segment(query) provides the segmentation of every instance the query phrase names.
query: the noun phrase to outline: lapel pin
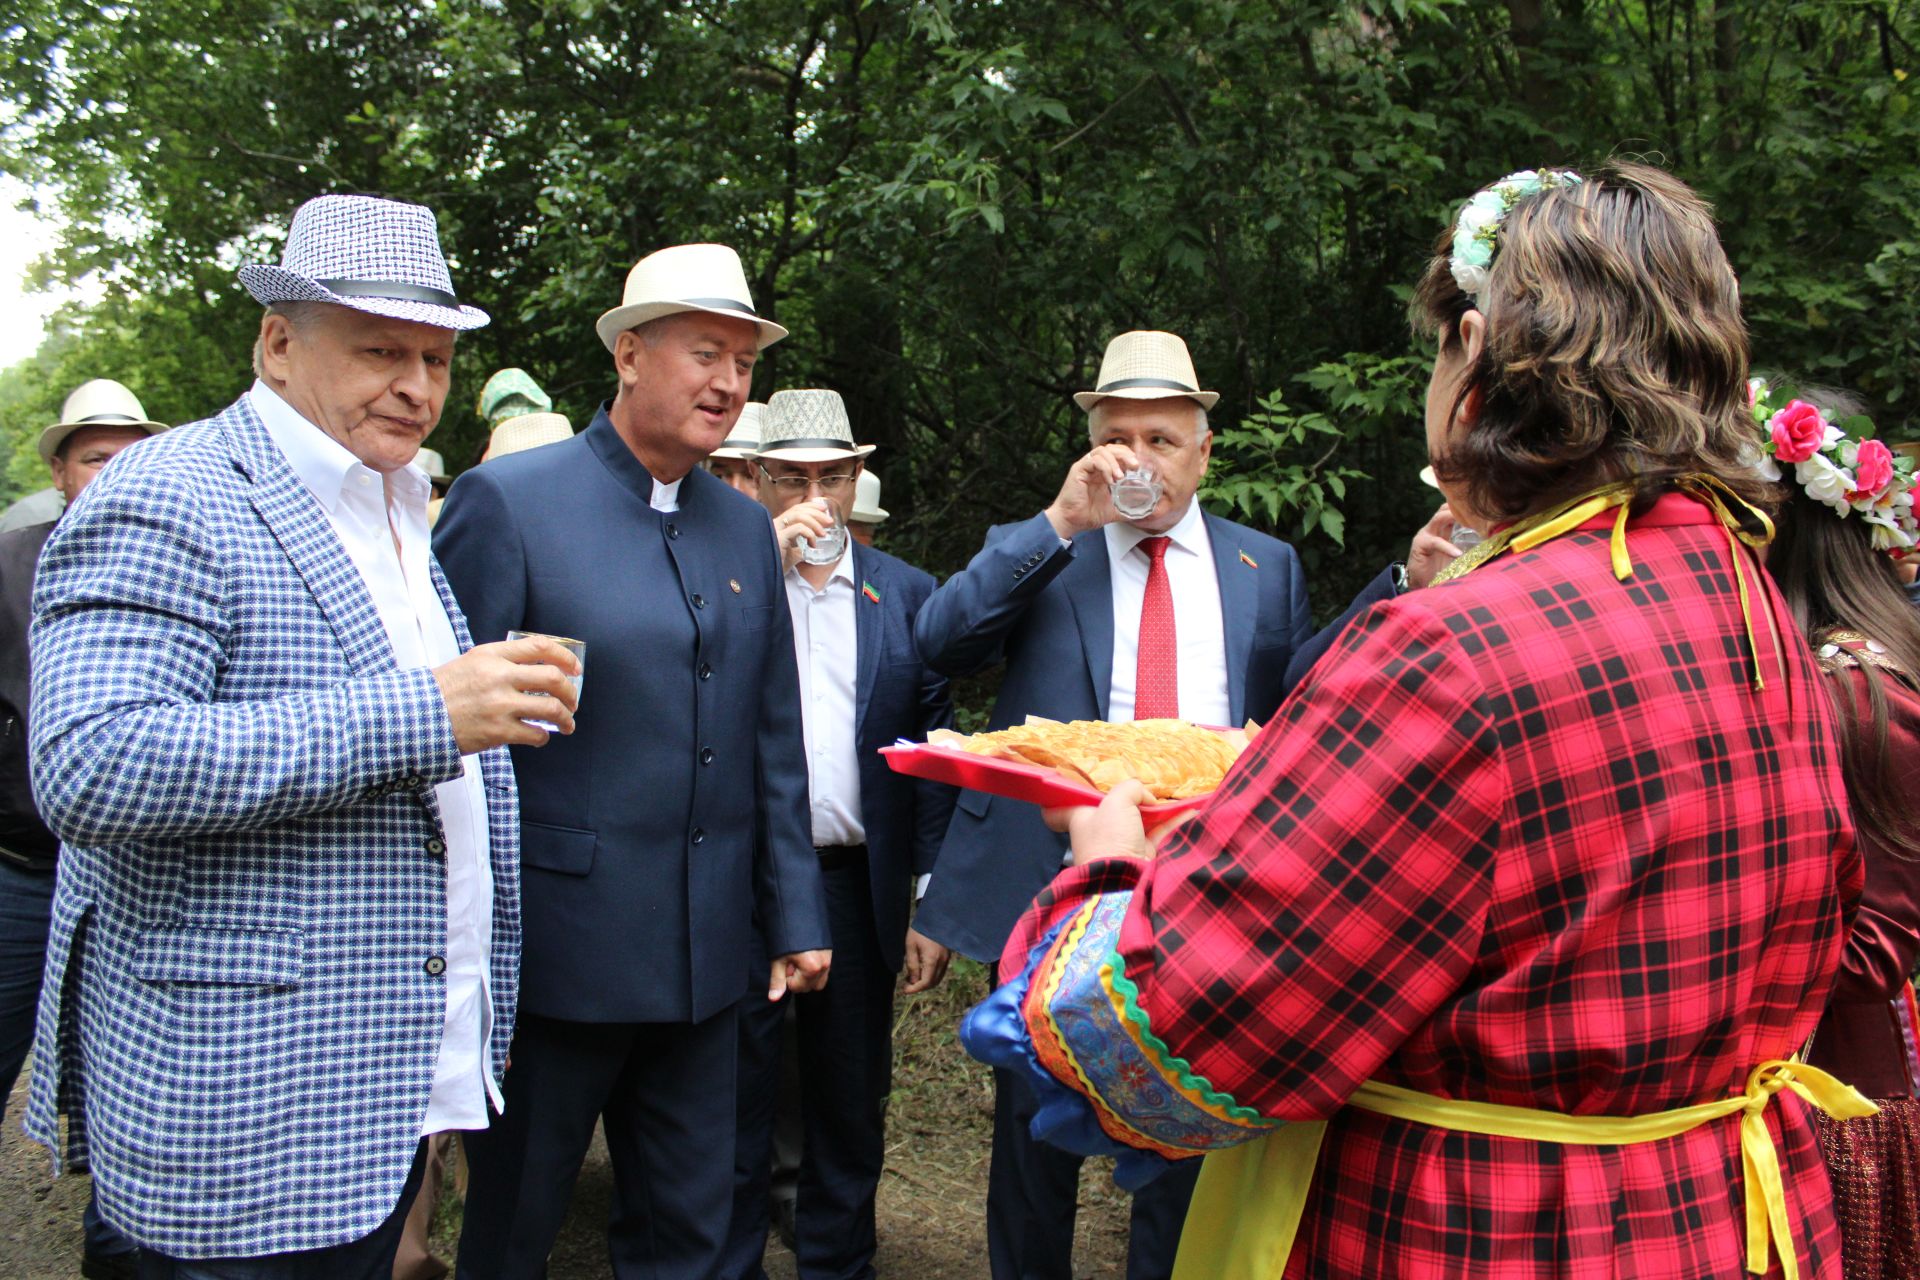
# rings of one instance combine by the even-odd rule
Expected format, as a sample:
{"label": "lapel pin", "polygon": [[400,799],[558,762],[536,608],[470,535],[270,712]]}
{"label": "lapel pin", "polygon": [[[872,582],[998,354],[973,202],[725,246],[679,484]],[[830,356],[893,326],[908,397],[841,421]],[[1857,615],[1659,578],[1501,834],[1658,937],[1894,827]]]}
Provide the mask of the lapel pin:
{"label": "lapel pin", "polygon": [[740,594],[742,591],[742,587],[738,579],[729,579],[728,584],[733,594]]}
{"label": "lapel pin", "polygon": [[870,582],[863,580],[862,585],[862,593],[867,599],[876,604],[880,603],[881,599],[880,593],[872,586]]}
{"label": "lapel pin", "polygon": [[1239,551],[1239,560],[1250,568],[1258,569],[1258,563],[1243,549]]}

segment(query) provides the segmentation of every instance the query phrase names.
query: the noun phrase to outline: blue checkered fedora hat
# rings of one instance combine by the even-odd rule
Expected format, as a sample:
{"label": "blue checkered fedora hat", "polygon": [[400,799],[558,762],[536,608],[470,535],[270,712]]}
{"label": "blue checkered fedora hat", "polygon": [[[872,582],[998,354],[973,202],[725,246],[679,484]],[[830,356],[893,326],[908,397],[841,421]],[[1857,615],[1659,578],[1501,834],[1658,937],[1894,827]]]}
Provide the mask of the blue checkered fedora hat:
{"label": "blue checkered fedora hat", "polygon": [[280,265],[249,264],[238,271],[240,281],[261,304],[303,301],[331,303],[369,313],[456,330],[474,330],[489,323],[488,313],[458,301],[438,238],[436,216],[426,207],[364,196],[326,195],[307,201],[295,213]]}

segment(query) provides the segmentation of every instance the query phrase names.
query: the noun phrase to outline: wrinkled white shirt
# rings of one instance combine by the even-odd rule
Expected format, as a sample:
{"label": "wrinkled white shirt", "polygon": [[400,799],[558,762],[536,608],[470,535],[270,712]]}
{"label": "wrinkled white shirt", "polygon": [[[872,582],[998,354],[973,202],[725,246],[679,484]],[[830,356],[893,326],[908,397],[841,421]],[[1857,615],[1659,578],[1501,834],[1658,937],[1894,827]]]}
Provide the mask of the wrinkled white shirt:
{"label": "wrinkled white shirt", "polygon": [[812,837],[816,847],[865,844],[856,741],[858,655],[857,650],[856,593],[851,540],[824,587],[817,591],[801,576],[798,566],[785,572],[785,584],[793,625],[810,789]]}
{"label": "wrinkled white shirt", "polygon": [[[430,577],[427,507],[432,485],[416,464],[382,477],[257,380],[249,394],[251,403],[295,473],[321,505],[371,595],[400,669],[437,667],[460,656],[453,625]],[[446,1017],[422,1134],[488,1127],[487,1100],[499,1111],[504,1105],[485,1063],[493,1015],[488,985],[493,894],[487,804],[477,756],[463,756],[461,775],[436,787],[445,843],[447,930],[445,961]]]}

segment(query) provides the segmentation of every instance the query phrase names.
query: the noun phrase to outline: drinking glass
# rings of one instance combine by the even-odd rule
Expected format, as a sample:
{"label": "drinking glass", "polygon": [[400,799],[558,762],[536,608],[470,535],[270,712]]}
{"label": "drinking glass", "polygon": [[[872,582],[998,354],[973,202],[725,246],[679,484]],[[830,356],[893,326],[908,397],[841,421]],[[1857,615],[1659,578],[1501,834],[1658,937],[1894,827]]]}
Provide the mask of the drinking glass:
{"label": "drinking glass", "polygon": [[849,536],[845,516],[838,502],[822,497],[820,501],[833,519],[833,523],[826,532],[809,542],[803,535],[798,539],[802,544],[801,560],[812,565],[828,565],[837,563],[844,553]]}
{"label": "drinking glass", "polygon": [[[572,654],[579,665],[580,673],[569,678],[575,690],[577,708],[584,681],[584,666],[585,642],[573,638],[534,632],[510,630],[505,637],[509,641],[530,638],[546,639],[558,644]],[[547,721],[527,718],[524,722],[551,732],[558,732],[558,726]]]}
{"label": "drinking glass", "polygon": [[1127,471],[1121,478],[1110,485],[1111,500],[1116,511],[1126,519],[1139,519],[1151,514],[1163,495],[1164,488],[1150,466],[1142,465]]}
{"label": "drinking glass", "polygon": [[1484,541],[1484,535],[1478,530],[1470,526],[1456,523],[1452,528],[1449,540],[1460,550],[1464,552]]}

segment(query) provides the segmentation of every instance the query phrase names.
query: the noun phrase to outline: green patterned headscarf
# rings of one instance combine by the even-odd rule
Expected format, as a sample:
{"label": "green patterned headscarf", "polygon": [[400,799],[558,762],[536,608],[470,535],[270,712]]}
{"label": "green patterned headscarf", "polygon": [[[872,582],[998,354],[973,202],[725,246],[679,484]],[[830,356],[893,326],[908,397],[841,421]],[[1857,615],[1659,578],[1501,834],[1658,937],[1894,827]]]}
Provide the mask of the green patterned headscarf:
{"label": "green patterned headscarf", "polygon": [[552,400],[525,371],[517,368],[504,368],[489,377],[480,394],[477,410],[488,422],[490,428],[510,418],[533,412],[546,412],[552,408]]}

